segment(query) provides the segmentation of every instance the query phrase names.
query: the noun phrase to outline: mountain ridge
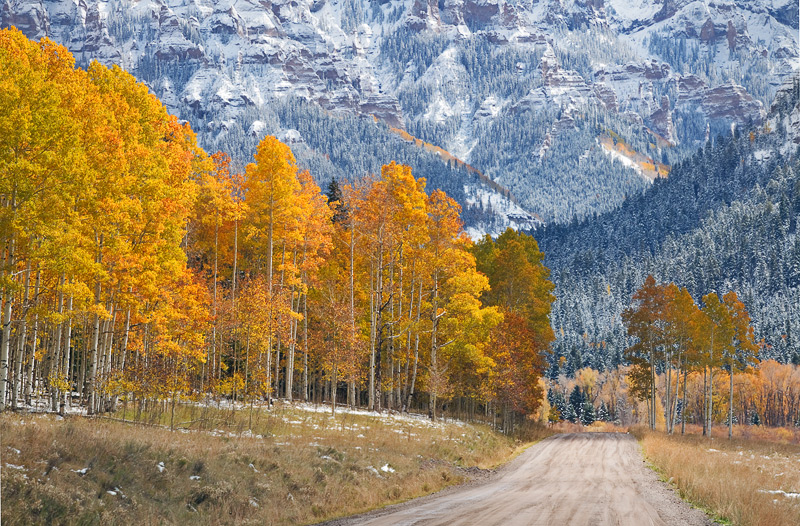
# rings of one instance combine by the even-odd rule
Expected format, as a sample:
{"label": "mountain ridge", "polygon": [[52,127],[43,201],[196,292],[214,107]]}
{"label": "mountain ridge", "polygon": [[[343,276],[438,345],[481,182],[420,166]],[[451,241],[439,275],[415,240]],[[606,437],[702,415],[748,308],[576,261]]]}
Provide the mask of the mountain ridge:
{"label": "mountain ridge", "polygon": [[[190,0],[4,0],[0,8],[2,26],[16,25],[31,38],[49,37],[67,46],[84,66],[91,59],[120,65],[148,84],[174,114],[192,123],[204,148],[229,150],[237,161],[246,162],[259,139],[267,134],[296,134],[280,115],[281,108],[301,98],[333,114],[372,117],[446,150],[510,191],[529,219],[563,223],[614,208],[650,187],[628,166],[605,155],[595,144],[600,129],[611,128],[643,155],[669,166],[687,155],[710,134],[760,121],[780,82],[798,68],[798,41],[792,16],[797,7],[789,0],[696,2],[661,0],[550,0],[517,2],[504,0],[409,0],[382,2],[376,0],[226,1]],[[299,163],[313,167],[319,180],[359,175],[342,171],[347,164],[328,165],[299,153]],[[441,187],[472,186],[468,176],[455,176],[432,163],[423,175]],[[386,154],[371,160],[369,170],[403,153],[392,146]],[[494,232],[513,221],[502,215],[494,228],[475,226],[479,231]],[[320,141],[309,128],[300,141]],[[386,142],[384,133],[375,130],[373,141]],[[494,191],[480,184],[470,191]]]}

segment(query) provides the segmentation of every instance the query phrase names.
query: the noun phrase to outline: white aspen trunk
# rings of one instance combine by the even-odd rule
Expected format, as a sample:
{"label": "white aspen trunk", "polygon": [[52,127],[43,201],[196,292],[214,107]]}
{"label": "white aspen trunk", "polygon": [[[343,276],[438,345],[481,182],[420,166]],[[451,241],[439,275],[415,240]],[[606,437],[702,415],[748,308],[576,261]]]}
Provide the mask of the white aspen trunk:
{"label": "white aspen trunk", "polygon": [[[79,371],[78,382],[81,391],[80,404],[84,403],[88,396],[88,386],[86,381],[88,369],[87,364],[89,353],[89,344],[90,346],[89,338],[83,338],[84,344],[81,350],[81,366]],[[89,334],[89,320],[85,319],[82,332],[84,335]]]}
{"label": "white aspen trunk", "polygon": [[374,267],[370,269],[370,352],[369,375],[369,385],[368,402],[369,410],[374,410],[375,377],[375,339],[376,335],[375,324],[375,303],[374,280]]}
{"label": "white aspen trunk", "polygon": [[126,312],[125,324],[121,354],[120,359],[120,363],[119,368],[121,372],[124,372],[127,360],[128,347],[130,330],[131,310],[129,307]]}
{"label": "white aspen trunk", "polygon": [[[408,397],[410,378],[411,356],[411,332],[409,327],[406,334],[406,342],[405,363],[403,368],[401,380],[402,386],[400,397],[401,411],[407,412],[406,401]],[[409,311],[409,320],[413,312],[413,298],[411,298],[412,306]]]}
{"label": "white aspen trunk", "polygon": [[[347,344],[351,346],[351,351],[356,332],[355,319],[354,296],[354,249],[355,245],[354,236],[354,223],[352,219],[353,215],[351,210],[350,241],[349,247],[350,251],[349,269],[350,315],[351,333]],[[355,382],[351,380],[350,385],[349,401],[350,406],[354,408],[356,404]],[[353,356],[352,351],[349,356]]]}
{"label": "white aspen trunk", "polygon": [[707,424],[708,422],[707,414],[708,410],[708,387],[707,385],[708,381],[707,366],[704,365],[703,374],[703,391],[702,410],[703,432],[702,431],[703,436],[707,436],[708,432]]}
{"label": "white aspen trunk", "polygon": [[272,334],[271,321],[270,324],[270,334],[268,338],[267,344],[267,348],[265,353],[266,357],[266,372],[267,376],[266,379],[267,399],[268,403],[273,397],[272,384],[272,370],[271,366],[272,362]]}
{"label": "white aspen trunk", "polygon": [[335,362],[334,363],[332,372],[331,385],[331,399],[332,415],[336,416],[335,415],[336,409],[336,398],[337,388],[336,390],[337,382],[337,366]]}
{"label": "white aspen trunk", "polygon": [[[107,321],[107,327],[105,349],[104,354],[105,358],[104,362],[103,377],[104,382],[107,382],[111,375],[113,352],[113,345],[115,333],[116,321],[118,311],[113,302],[111,307],[113,314],[111,320]],[[109,405],[111,401],[106,393],[104,396],[105,405]],[[113,407],[103,407],[103,412],[113,410]]]}
{"label": "white aspen trunk", "polygon": [[[27,372],[28,379],[26,384],[25,395],[27,405],[32,404],[32,398],[34,386],[36,367],[36,354],[38,343],[38,331],[39,327],[38,312],[34,314],[34,319],[32,341],[30,355]],[[34,293],[35,302],[38,303],[38,299],[41,281],[41,273],[37,264],[36,284],[35,282]]]}
{"label": "white aspen trunk", "polygon": [[733,416],[733,361],[731,357],[729,372],[730,374],[730,381],[729,388],[730,386],[729,397],[729,423],[728,436],[729,440],[732,440],[732,434],[733,424],[732,420]]}
{"label": "white aspen trunk", "polygon": [[671,352],[665,351],[666,389],[666,432],[671,435],[671,389],[672,364],[671,361]]}
{"label": "white aspen trunk", "polygon": [[[9,360],[11,329],[11,321],[13,298],[13,292],[3,288],[0,292],[0,302],[3,306],[2,317],[2,341],[0,341],[0,413],[6,408],[9,379]],[[5,266],[1,275],[4,278],[7,268],[9,273],[13,273],[15,265],[15,241],[13,230],[9,235],[6,254]],[[12,217],[15,215],[16,209],[16,183],[15,183],[8,203]]]}
{"label": "white aspen trunk", "polygon": [[708,384],[708,409],[706,415],[708,436],[711,437],[712,418],[713,406],[713,360],[714,336],[714,331],[712,328],[711,335],[711,344],[709,352],[709,361]]}
{"label": "white aspen trunk", "polygon": [[[293,318],[290,323],[290,332],[291,342],[290,340],[287,356],[287,361],[285,398],[291,402],[293,398],[294,359],[295,360],[296,343],[298,326],[298,320]],[[293,291],[291,301],[292,307],[292,311],[299,313],[300,309],[300,302],[301,296],[299,292],[297,294],[297,306],[295,310],[294,297],[295,293]]]}
{"label": "white aspen trunk", "polygon": [[440,382],[438,364],[438,343],[437,339],[438,323],[438,272],[434,272],[431,314],[432,325],[431,334],[431,372],[434,378],[432,378],[431,397],[431,418],[435,421],[437,417],[436,410],[439,385]]}
{"label": "white aspen trunk", "polygon": [[[285,393],[285,397],[288,401],[292,401],[295,352],[296,332],[297,322],[293,317],[290,321],[290,330],[291,340],[289,343],[286,357],[287,361],[286,366]],[[300,306],[299,302],[300,298],[299,291],[297,295],[298,301],[296,310],[294,300],[295,293],[293,290],[290,302],[292,312],[299,312]],[[293,250],[293,262],[296,266],[297,258],[297,250]],[[304,264],[306,257],[306,248],[304,244],[302,261]],[[301,281],[305,283],[305,272],[301,276]]]}
{"label": "white aspen trunk", "polygon": [[[401,400],[401,410],[404,412],[408,412],[407,403],[410,385],[410,377],[409,377],[411,358],[411,330],[409,326],[406,333],[406,350],[405,365],[403,373],[403,388]],[[411,285],[411,289],[409,301],[409,311],[408,316],[410,324],[413,315],[414,304],[415,298],[415,282],[413,273],[412,272]]]}
{"label": "white aspen trunk", "polygon": [[274,224],[273,216],[274,200],[273,193],[271,190],[270,197],[270,209],[269,216],[268,239],[268,251],[267,266],[268,264],[267,274],[269,282],[268,284],[270,296],[271,297],[273,289],[273,222]]}
{"label": "white aspen trunk", "polygon": [[[419,349],[420,335],[418,329],[415,333],[414,356],[414,363],[410,386],[406,404],[409,408],[415,392],[415,387],[417,376],[419,357]],[[420,281],[420,290],[418,296],[418,300],[416,320],[416,324],[418,328],[421,317],[422,291],[422,284]]]}
{"label": "white aspen trunk", "polygon": [[303,343],[304,341],[303,354],[304,367],[303,376],[303,383],[304,401],[308,403],[309,397],[308,368],[308,323],[307,300],[307,295],[303,294],[304,330]]}
{"label": "white aspen trunk", "polygon": [[20,321],[19,333],[17,336],[17,342],[14,363],[14,370],[12,386],[12,397],[11,404],[13,409],[15,410],[19,408],[19,395],[22,388],[23,380],[23,369],[22,365],[24,345],[25,345],[27,330],[27,325],[24,317]]}
{"label": "white aspen trunk", "polygon": [[656,389],[655,356],[655,349],[651,346],[650,359],[650,370],[651,376],[650,383],[651,381],[650,389],[651,387],[650,406],[649,408],[650,412],[649,418],[650,428],[655,431],[656,426]]}
{"label": "white aspen trunk", "polygon": [[[674,398],[671,402],[670,421],[670,429],[669,434],[674,434],[674,429],[675,421],[677,417],[677,409],[679,397],[680,379],[683,366],[683,353],[681,349],[678,354],[677,361],[678,359],[675,377],[674,390]],[[685,411],[684,407],[683,411]]]}
{"label": "white aspen trunk", "polygon": [[[95,314],[92,328],[90,350],[88,361],[89,371],[87,379],[88,404],[87,413],[91,415],[95,414],[97,407],[96,384],[98,362],[100,331],[100,319],[99,314]],[[101,286],[99,280],[95,284],[95,305],[100,305],[100,300]]]}
{"label": "white aspen trunk", "polygon": [[[12,293],[3,288],[1,299],[3,304],[2,323],[2,341],[0,344],[0,412],[5,409],[7,401],[7,393],[9,385],[9,357],[11,330],[11,321],[13,297]],[[9,269],[13,268],[14,260],[14,240],[13,234],[8,243],[8,250],[6,256],[6,265]]]}
{"label": "white aspen trunk", "polygon": [[250,399],[250,421],[248,425],[249,430],[252,426],[252,409],[253,397],[250,391],[249,380],[249,365],[250,343],[250,328],[248,328],[246,336],[245,355],[245,375],[244,394],[247,398],[248,395]]}
{"label": "white aspen trunk", "polygon": [[71,293],[67,302],[67,307],[68,315],[66,321],[64,349],[64,355],[62,373],[62,377],[66,380],[67,388],[63,395],[62,401],[59,408],[69,408],[71,404],[72,392],[71,370],[72,362],[71,349],[72,323],[72,318],[71,314],[73,307],[73,296]]}
{"label": "white aspen trunk", "polygon": [[[219,211],[217,211],[215,226],[214,255],[213,286],[213,294],[212,313],[213,317],[212,332],[212,340],[211,349],[207,361],[213,363],[216,358],[217,326],[217,308],[218,286],[218,244],[219,222]],[[201,376],[201,391],[205,391],[205,379]],[[205,363],[204,365],[204,374],[205,372]]]}
{"label": "white aspen trunk", "polygon": [[[233,265],[232,288],[232,304],[234,315],[234,326],[237,326],[236,313],[236,298],[237,284],[238,262],[238,217],[234,223],[235,228],[234,243],[234,258]],[[221,358],[220,360],[220,366],[218,370],[218,377],[221,376]]]}
{"label": "white aspen trunk", "polygon": [[[15,410],[19,408],[19,394],[21,390],[23,382],[23,370],[22,366],[23,352],[26,340],[26,333],[27,327],[26,320],[26,316],[23,315],[19,321],[20,327],[18,328],[17,341],[14,363],[14,370],[12,386],[12,408]],[[29,301],[30,279],[30,262],[26,267],[24,283],[23,299],[22,304],[23,309],[27,310]]]}
{"label": "white aspen trunk", "polygon": [[713,368],[709,366],[709,396],[708,427],[709,437],[711,437],[712,428],[713,422]]}
{"label": "white aspen trunk", "polygon": [[[59,322],[53,329],[54,335],[54,343],[52,342],[52,349],[50,353],[49,364],[49,377],[53,379],[58,379],[61,371],[61,345],[63,329],[63,322]],[[59,411],[59,390],[57,386],[50,385],[50,395],[51,411]],[[63,312],[63,291],[64,277],[63,274],[59,277],[58,288],[58,292],[57,311],[60,316]]]}
{"label": "white aspen trunk", "polygon": [[391,410],[394,406],[395,356],[394,355],[394,328],[396,319],[395,314],[394,289],[394,276],[395,272],[393,261],[389,266],[389,303],[390,309],[389,316],[391,321],[387,328],[388,333],[387,344],[387,360],[389,363],[389,383],[387,393],[386,408]]}
{"label": "white aspen trunk", "polygon": [[683,370],[684,378],[684,383],[682,403],[682,408],[681,431],[681,435],[685,434],[686,412],[686,397],[688,374],[688,368],[684,367],[684,372]]}
{"label": "white aspen trunk", "polygon": [[379,248],[379,252],[377,269],[376,318],[375,361],[374,359],[375,381],[375,397],[373,410],[380,412],[382,407],[382,356],[384,336],[384,331],[383,312],[384,308],[383,293],[383,270],[384,260],[383,245],[381,241]]}

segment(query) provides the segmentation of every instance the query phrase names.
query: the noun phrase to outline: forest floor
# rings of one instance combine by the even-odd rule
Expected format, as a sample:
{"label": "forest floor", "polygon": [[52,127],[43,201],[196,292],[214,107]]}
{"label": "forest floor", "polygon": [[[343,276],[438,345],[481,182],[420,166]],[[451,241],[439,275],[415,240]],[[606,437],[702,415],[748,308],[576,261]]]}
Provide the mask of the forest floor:
{"label": "forest floor", "polygon": [[[643,452],[648,461],[664,480],[677,487],[682,497],[705,509],[721,523],[746,526],[787,526],[800,524],[800,445],[792,442],[793,432],[779,428],[757,430],[758,439],[735,438],[730,442],[721,432],[708,439],[697,434],[667,436],[664,432],[652,432],[640,428],[633,431],[639,437]],[[701,431],[693,428],[689,431]]]}
{"label": "forest floor", "polygon": [[[425,495],[472,478],[484,477],[523,449],[523,443],[492,431],[489,427],[458,422],[432,422],[426,418],[394,414],[376,416],[362,412],[340,411],[332,417],[330,407],[279,403],[272,408],[177,406],[174,416],[167,411],[138,414],[118,412],[110,418],[21,413],[0,414],[0,482],[2,486],[2,525],[32,524],[306,524],[348,515]],[[140,423],[128,423],[135,417]]]}

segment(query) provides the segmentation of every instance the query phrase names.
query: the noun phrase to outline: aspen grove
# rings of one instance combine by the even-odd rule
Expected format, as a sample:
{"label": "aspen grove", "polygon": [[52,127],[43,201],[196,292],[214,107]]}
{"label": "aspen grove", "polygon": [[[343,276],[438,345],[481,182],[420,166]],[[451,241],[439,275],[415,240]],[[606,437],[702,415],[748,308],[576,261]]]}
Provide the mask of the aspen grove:
{"label": "aspen grove", "polygon": [[390,162],[378,174],[341,185],[334,179],[324,194],[311,175],[299,169],[290,148],[273,137],[263,138],[250,165],[240,171],[225,153],[205,154],[188,124],[178,122],[144,86],[123,70],[92,63],[85,71],[76,67],[68,50],[45,39],[36,44],[14,29],[0,31],[0,293],[2,304],[0,351],[0,408],[37,404],[57,412],[80,406],[91,414],[112,411],[121,403],[166,408],[182,401],[225,399],[245,403],[279,398],[345,404],[377,410],[426,409],[434,419],[452,399],[472,414],[501,415],[506,430],[520,416],[535,412],[543,395],[539,381],[553,334],[548,320],[553,288],[535,239],[513,231],[473,244],[463,231],[459,205],[439,189],[426,194],[426,180],[414,177],[410,167]]}

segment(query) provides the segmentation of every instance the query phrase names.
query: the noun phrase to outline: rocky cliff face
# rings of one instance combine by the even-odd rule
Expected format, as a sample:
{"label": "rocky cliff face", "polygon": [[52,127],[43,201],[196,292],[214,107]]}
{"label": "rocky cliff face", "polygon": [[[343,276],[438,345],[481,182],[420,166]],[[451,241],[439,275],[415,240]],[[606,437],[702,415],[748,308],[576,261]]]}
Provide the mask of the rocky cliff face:
{"label": "rocky cliff face", "polygon": [[[205,146],[212,149],[222,142],[238,141],[237,128],[251,142],[267,132],[276,133],[256,117],[277,101],[298,97],[317,104],[331,115],[368,115],[390,126],[406,129],[470,162],[491,126],[526,112],[546,115],[547,138],[518,141],[507,155],[516,158],[536,157],[545,171],[549,156],[542,154],[598,111],[660,140],[657,145],[692,145],[704,138],[697,130],[758,123],[777,88],[798,69],[797,4],[794,0],[715,1],[661,0],[241,0],[0,0],[1,26],[15,26],[32,38],[48,37],[67,46],[82,65],[92,60],[121,65],[149,84],[175,114],[192,122]],[[503,165],[478,167],[500,182],[506,178]],[[548,212],[524,197],[518,201],[531,212]],[[525,175],[535,188],[537,171]],[[578,191],[567,199],[574,204],[582,198]]]}

